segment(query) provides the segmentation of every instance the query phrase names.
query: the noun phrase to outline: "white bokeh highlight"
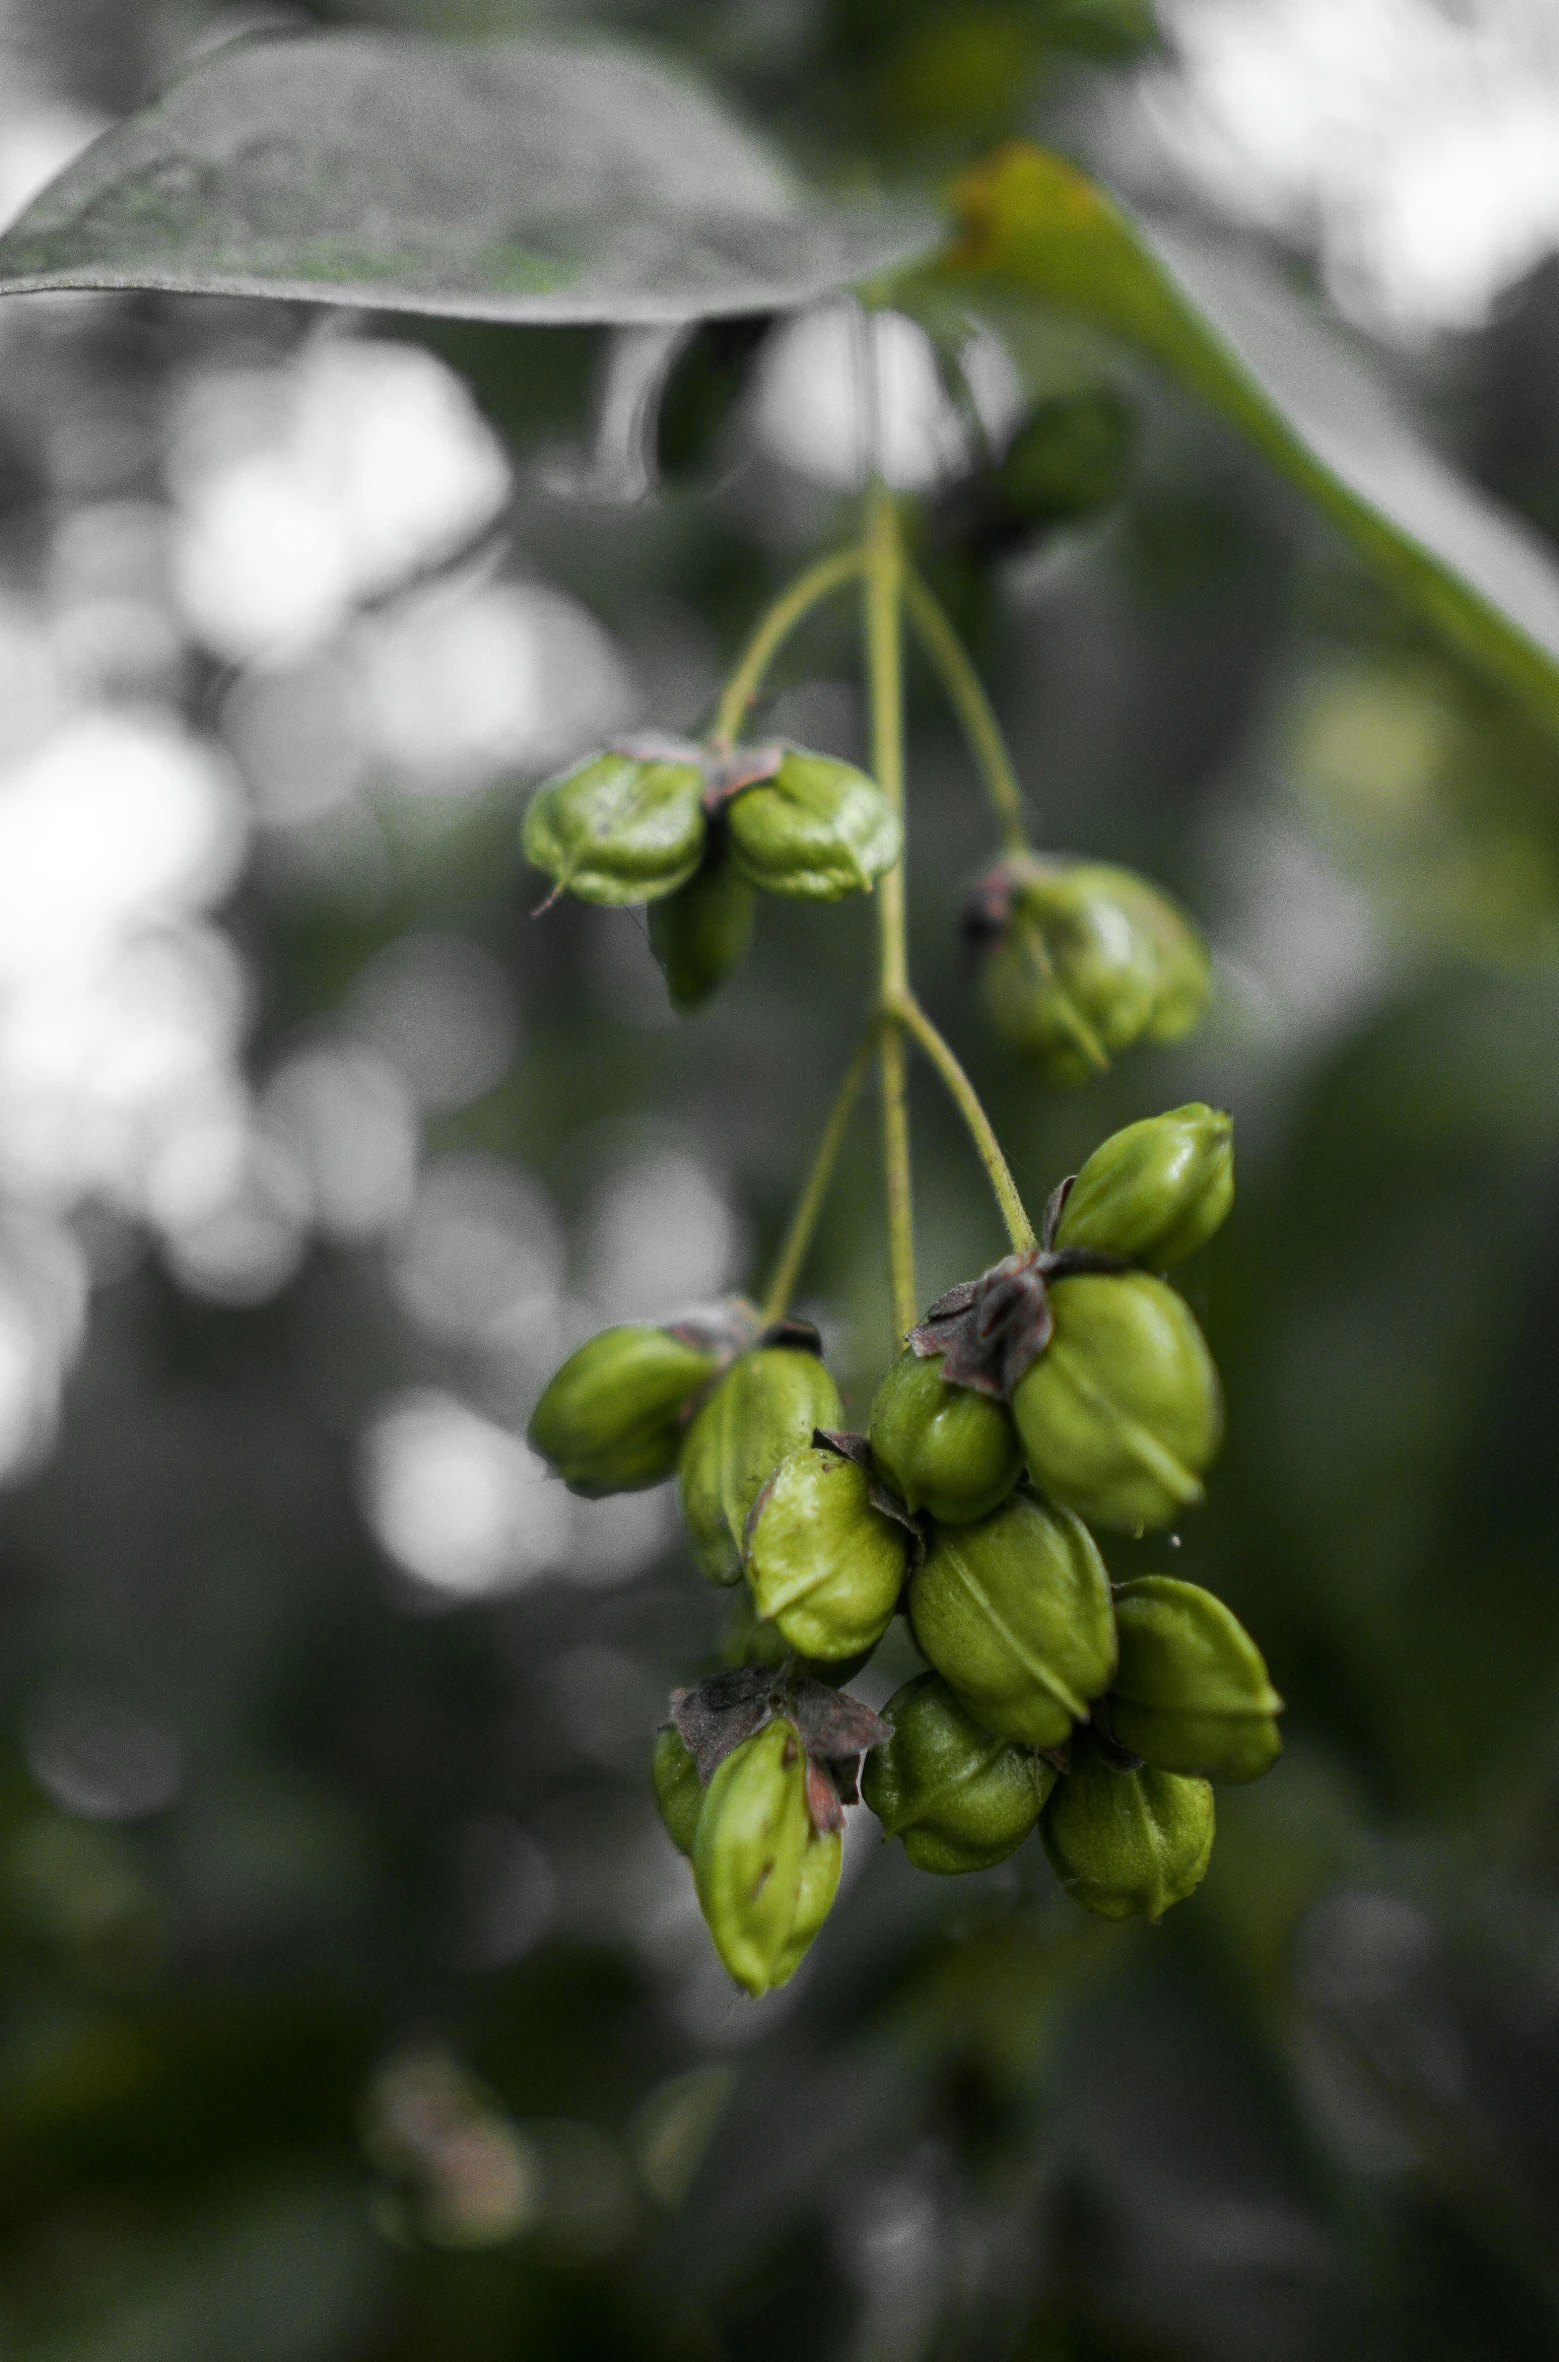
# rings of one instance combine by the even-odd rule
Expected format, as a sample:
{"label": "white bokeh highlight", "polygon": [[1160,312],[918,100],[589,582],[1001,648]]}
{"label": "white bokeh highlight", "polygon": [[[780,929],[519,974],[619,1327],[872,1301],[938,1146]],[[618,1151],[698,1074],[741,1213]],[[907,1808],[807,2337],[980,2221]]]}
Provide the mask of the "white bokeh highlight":
{"label": "white bokeh highlight", "polygon": [[1410,339],[1483,325],[1501,294],[1559,246],[1559,13],[1549,0],[1471,0],[1454,10],[1429,0],[1177,0],[1164,9],[1178,62],[1146,71],[1116,132],[1119,154],[1133,171],[1166,174],[1233,216],[1316,248],[1333,300],[1365,326]]}
{"label": "white bokeh highlight", "polygon": [[497,518],[509,498],[509,470],[501,444],[454,373],[417,347],[325,333],[312,339],[288,367],[213,371],[186,386],[171,418],[167,472],[176,512],[172,559],[175,593],[192,632],[210,651],[240,666],[275,665],[298,660],[341,629],[359,603],[390,591],[412,574],[453,555]]}
{"label": "white bokeh highlight", "polygon": [[447,1392],[421,1388],[394,1399],[379,1410],[360,1440],[358,1494],[366,1520],[387,1555],[427,1594],[452,1605],[505,1595],[566,1563],[571,1537],[571,1500],[524,1443]]}

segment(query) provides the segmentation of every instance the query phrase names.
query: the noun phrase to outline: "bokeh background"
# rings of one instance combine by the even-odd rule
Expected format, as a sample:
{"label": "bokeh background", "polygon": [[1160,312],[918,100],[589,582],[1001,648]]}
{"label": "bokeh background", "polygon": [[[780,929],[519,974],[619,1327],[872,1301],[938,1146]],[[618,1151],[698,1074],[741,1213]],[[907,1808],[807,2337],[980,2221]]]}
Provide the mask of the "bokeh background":
{"label": "bokeh background", "polygon": [[[541,1380],[590,1328],[754,1282],[773,1247],[869,987],[869,913],[765,906],[752,962],[699,1018],[673,1020],[637,914],[533,906],[515,827],[528,785],[614,728],[695,725],[768,593],[845,525],[861,449],[847,321],[825,307],[747,353],[694,353],[652,487],[642,339],[424,325],[215,301],[35,296],[0,311],[0,2349],[5,2362],[680,2362],[1544,2357],[1559,2343],[1559,749],[1427,635],[1221,426],[1080,333],[992,317],[965,358],[995,434],[1035,395],[1111,386],[1137,423],[1129,492],[1103,515],[976,559],[957,535],[969,433],[919,329],[879,326],[887,459],[1009,724],[1042,843],[1145,867],[1199,914],[1217,951],[1216,1011],[1201,1035],[1062,1100],[1007,1065],[982,1029],[957,926],[991,830],[930,684],[912,680],[913,927],[920,988],[985,1092],[1031,1203],[1113,1126],[1195,1095],[1236,1111],[1239,1210],[1187,1279],[1228,1381],[1230,1444],[1172,1559],[1248,1619],[1290,1703],[1285,1760],[1258,1789],[1226,1792],[1207,1886],[1158,1931],[1085,1922],[1032,1846],[979,1879],[919,1877],[856,1815],[841,1906],[796,1984],[756,2005],[728,1987],[651,1804],[646,1756],[669,1691],[717,1646],[721,1607],[686,1567],[664,1493],[585,1506],[548,1481],[522,1437]],[[862,0],[608,0],[550,15],[502,0],[219,10],[192,0],[7,0],[0,12],[0,212],[205,45],[253,29],[351,21],[479,40],[543,21],[631,34],[690,64],[824,180],[928,185],[1014,131],[1055,140],[1149,204],[1236,231],[1347,324],[1434,442],[1552,542],[1559,534],[1559,27],[1551,0],[1161,0]],[[871,1131],[863,1121],[805,1290],[859,1411],[890,1348]],[[914,1106],[923,1297],[999,1252],[997,1219],[950,1113],[919,1077]],[[854,622],[845,608],[798,639],[765,712],[776,731],[860,753]],[[868,1677],[876,1701],[914,1664],[905,1640]],[[1117,1573],[1171,1561],[1122,1543]]]}

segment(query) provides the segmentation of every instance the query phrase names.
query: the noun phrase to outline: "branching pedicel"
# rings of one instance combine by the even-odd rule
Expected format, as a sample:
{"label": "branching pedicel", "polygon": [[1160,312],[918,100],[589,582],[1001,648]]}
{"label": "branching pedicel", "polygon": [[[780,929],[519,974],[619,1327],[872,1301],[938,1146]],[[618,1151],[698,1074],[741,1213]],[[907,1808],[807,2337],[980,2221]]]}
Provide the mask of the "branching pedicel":
{"label": "branching pedicel", "polygon": [[[1230,1121],[1194,1104],[1117,1132],[1053,1195],[1037,1236],[983,1108],[954,1054],[915,999],[908,976],[903,871],[902,632],[907,617],[944,683],[986,780],[1004,848],[967,914],[993,1023],[1058,1086],[1080,1084],[1134,1040],[1172,1040],[1196,1023],[1207,993],[1206,955],[1192,927],[1160,892],[1125,870],[1038,857],[1027,844],[1017,782],[981,684],[943,610],[909,564],[894,503],[880,484],[869,492],[861,543],[816,564],[774,605],[729,681],[706,743],[640,738],[593,758],[538,791],[525,820],[526,853],[563,890],[602,904],[649,903],[652,939],[678,1005],[697,1005],[746,948],[755,890],[827,901],[876,887],[878,988],[759,1311],[740,1300],[668,1325],[612,1328],[582,1346],[552,1379],[533,1415],[530,1440],[574,1490],[592,1496],[677,1478],[693,1556],[708,1581],[740,1589],[725,1671],[675,1696],[653,1760],[662,1817],[693,1869],[710,1934],[733,1978],[756,1995],[790,1978],[824,1921],[838,1882],[844,1810],[861,1796],[919,1868],[949,1874],[999,1863],[1038,1825],[1058,1877],[1080,1903],[1109,1917],[1159,1916],[1200,1882],[1213,1844],[1212,1780],[1249,1781],[1276,1759],[1280,1703],[1256,1647],[1221,1602],[1194,1584],[1154,1575],[1113,1588],[1091,1529],[1160,1529],[1199,1500],[1223,1425],[1218,1377],[1193,1314],[1160,1274],[1209,1238],[1233,1202]],[[814,1331],[787,1315],[857,1095],[874,1060],[880,1071],[887,1235],[894,1322],[904,1348],[879,1384],[865,1436],[849,1434]],[[905,1077],[909,1048],[923,1052],[960,1109],[1001,1207],[1012,1254],[917,1315]],[[797,748],[741,744],[745,716],[783,639],[818,602],[857,582],[862,589],[873,774]],[[931,1669],[900,1688],[881,1717],[840,1691],[902,1610]]]}

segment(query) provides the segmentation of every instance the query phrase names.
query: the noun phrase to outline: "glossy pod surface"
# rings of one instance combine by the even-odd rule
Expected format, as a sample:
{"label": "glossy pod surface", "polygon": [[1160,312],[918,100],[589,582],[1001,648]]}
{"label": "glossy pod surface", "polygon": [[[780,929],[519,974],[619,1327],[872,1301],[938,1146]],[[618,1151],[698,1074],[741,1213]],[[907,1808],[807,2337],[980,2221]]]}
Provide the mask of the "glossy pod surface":
{"label": "glossy pod surface", "polygon": [[806,1804],[804,1762],[798,1732],[788,1720],[775,1719],[728,1754],[710,1780],[698,1822],[693,1859],[698,1900],[715,1947],[733,1979],[755,1996],[785,1980],[798,1962],[797,1938],[805,1933],[806,1916],[816,1912],[818,1883],[815,1867],[808,1882],[803,1914],[803,1872],[814,1836]]}
{"label": "glossy pod surface", "polygon": [[1002,1404],[970,1389],[943,1381],[940,1358],[905,1353],[892,1365],[878,1387],[870,1413],[869,1436],[874,1466],[913,1513],[924,1510],[944,1524],[964,1523],[988,1515],[1005,1499],[1023,1472],[1022,1451],[1010,1415]]}
{"label": "glossy pod surface", "polygon": [[1116,1054],[1140,1038],[1166,1042],[1189,1030],[1205,1006],[1209,975],[1206,951],[1189,923],[1166,898],[1128,871],[1101,864],[1035,862],[1023,864],[1006,925],[984,961],[983,990],[995,1028],[1018,1050],[1033,1057],[1056,1087],[1075,1087],[1107,1069]]}
{"label": "glossy pod surface", "polygon": [[628,1324],[605,1330],[570,1354],[543,1392],[528,1426],[528,1441],[576,1493],[589,1497],[640,1489],[665,1481],[677,1468],[686,1409],[719,1365],[716,1353],[688,1345],[664,1329],[646,1324]]}
{"label": "glossy pod surface", "polygon": [[763,891],[780,896],[829,901],[868,888],[899,858],[903,833],[897,816],[874,780],[851,765],[827,757],[787,749],[774,778],[741,790],[730,802],[728,822],[731,860],[742,875]]}
{"label": "glossy pod surface", "polygon": [[894,1737],[868,1753],[862,1778],[863,1800],[882,1822],[885,1836],[899,1838],[913,1866],[937,1874],[959,1874],[991,1867],[1008,1857],[1032,1830],[1057,1776],[1054,1767],[1031,1751],[995,1736],[978,1724],[940,1674],[921,1674],[896,1692],[883,1710]]}
{"label": "glossy pod surface", "polygon": [[785,1347],[761,1347],[736,1358],[692,1420],[684,1438],[678,1468],[681,1503],[695,1562],[709,1581],[733,1584],[741,1575],[745,1522],[759,1491],[784,1457],[811,1444],[815,1429],[837,1430],[843,1410],[836,1386],[820,1360],[811,1352]]}
{"label": "glossy pod surface", "polygon": [[1117,1770],[1096,1750],[1087,1750],[1057,1784],[1041,1820],[1042,1841],[1057,1876],[1072,1898],[1095,1914],[1112,1919],[1143,1917],[1154,1921],[1195,1890],[1208,1866],[1215,1832],[1214,1795],[1206,1782],[1153,1769]]}
{"label": "glossy pod surface", "polygon": [[1259,1779],[1282,1751],[1277,1716],[1283,1708],[1258,1649],[1229,1609],[1202,1587],[1167,1576],[1147,1576],[1122,1586],[1115,1597],[1120,1654],[1111,1707],[1112,1726],[1121,1744],[1157,1768],[1234,1784]]}
{"label": "glossy pod surface", "polygon": [[1161,1271],[1193,1254],[1217,1231],[1232,1207],[1234,1194],[1233,1127],[1230,1116],[1198,1102],[1124,1128],[1107,1139],[1086,1161],[1069,1192],[1055,1235],[1056,1247],[1094,1248]]}
{"label": "glossy pod surface", "polygon": [[832,1450],[809,1447],[788,1455],[764,1484],[750,1514],[744,1539],[748,1585],[760,1616],[773,1622],[788,1644],[807,1658],[829,1660],[853,1657],[876,1644],[894,1614],[907,1572],[909,1537],[903,1527],[871,1505],[866,1471]]}
{"label": "glossy pod surface", "polygon": [[675,891],[696,872],[704,849],[703,774],[696,764],[640,758],[615,752],[600,754],[537,790],[526,811],[522,843],[527,858],[565,890],[585,900],[609,906],[635,905]]}
{"label": "glossy pod surface", "polygon": [[1217,1373],[1194,1317],[1182,1299],[1161,1280],[1135,1272],[1122,1275],[1070,1277],[1052,1283],[1054,1331],[1048,1346],[1016,1389],[1012,1407],[1031,1476],[1046,1495],[1092,1522],[1130,1531],[1168,1525],[1203,1497],[1203,1477],[1222,1439],[1222,1402]]}
{"label": "glossy pod surface", "polygon": [[1056,1748],[1109,1685],[1117,1653],[1109,1583],[1100,1554],[1080,1519],[1016,1493],[993,1515],[977,1524],[934,1529],[927,1557],[910,1582],[909,1609],[916,1638],[929,1663],[946,1678],[972,1716],[992,1734],[1040,1748]]}

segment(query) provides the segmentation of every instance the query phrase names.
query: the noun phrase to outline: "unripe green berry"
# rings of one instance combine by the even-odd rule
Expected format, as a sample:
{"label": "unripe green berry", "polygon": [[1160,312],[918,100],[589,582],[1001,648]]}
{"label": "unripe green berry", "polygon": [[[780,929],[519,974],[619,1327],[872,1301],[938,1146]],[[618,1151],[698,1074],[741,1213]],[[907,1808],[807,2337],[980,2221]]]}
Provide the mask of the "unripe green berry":
{"label": "unripe green berry", "polygon": [[1161,1271],[1195,1253],[1217,1230],[1233,1206],[1234,1188],[1232,1118],[1204,1104],[1194,1103],[1133,1124],[1110,1136],[1086,1161],[1068,1194],[1055,1235],[1055,1246],[1096,1249]]}
{"label": "unripe green berry", "polygon": [[976,1720],[991,1733],[1039,1748],[1057,1748],[1110,1683],[1117,1653],[1109,1581],[1093,1539],[1078,1518],[1019,1493],[978,1524],[935,1528],[926,1558],[911,1581],[908,1605],[915,1636],[930,1664],[947,1679]]}
{"label": "unripe green berry", "polygon": [[694,1397],[718,1367],[718,1354],[686,1344],[664,1329],[646,1324],[626,1324],[600,1332],[571,1354],[545,1388],[529,1422],[528,1441],[576,1493],[589,1497],[646,1488],[667,1479],[677,1467],[684,1416]]}
{"label": "unripe green berry", "polygon": [[893,1728],[893,1738],[868,1752],[862,1776],[862,1798],[882,1822],[886,1837],[899,1836],[909,1861],[919,1869],[941,1874],[972,1873],[1003,1861],[1032,1830],[1057,1775],[1052,1765],[1030,1750],[993,1735],[976,1721],[940,1674],[920,1674],[895,1693],[883,1711]]}
{"label": "unripe green berry", "polygon": [[681,1502],[695,1562],[709,1581],[731,1584],[740,1578],[745,1524],[755,1498],[784,1457],[811,1444],[815,1429],[835,1430],[842,1424],[842,1407],[836,1386],[820,1360],[808,1351],[787,1347],[760,1347],[735,1359],[687,1428],[678,1467]]}
{"label": "unripe green berry", "polygon": [[1258,1649],[1229,1609],[1202,1587],[1168,1576],[1147,1576],[1122,1585],[1115,1600],[1120,1652],[1110,1711],[1115,1736],[1123,1746],[1160,1770],[1238,1784],[1260,1778],[1282,1751],[1276,1716],[1283,1709]]}
{"label": "unripe green berry", "polygon": [[558,887],[588,901],[611,906],[644,903],[680,888],[698,868],[705,842],[704,773],[697,763],[612,752],[598,754],[537,790],[526,811],[522,842],[527,859],[554,879]]}
{"label": "unripe green berry", "polygon": [[787,748],[774,777],[738,791],[728,806],[730,854],[735,867],[754,885],[773,895],[828,901],[868,888],[899,859],[903,833],[896,813],[876,782],[853,766],[830,757]]}
{"label": "unripe green berry", "polygon": [[803,1869],[814,1834],[806,1803],[804,1759],[799,1734],[791,1721],[778,1717],[733,1750],[719,1766],[709,1784],[698,1824],[693,1858],[697,1897],[716,1949],[733,1978],[755,1996],[786,1980],[800,1960],[795,1941],[816,1911],[815,1873],[802,1911]]}
{"label": "unripe green berry", "polygon": [[878,1387],[870,1412],[869,1437],[874,1466],[912,1512],[926,1511],[942,1523],[957,1524],[984,1517],[1001,1504],[1023,1472],[1022,1451],[1008,1410],[991,1397],[942,1380],[940,1357],[921,1357],[908,1351],[893,1364]]}
{"label": "unripe green berry", "polygon": [[665,975],[669,995],[676,1009],[688,1013],[701,1005],[745,954],[751,937],[755,902],[754,889],[723,852],[705,860],[691,879],[673,894],[651,903],[648,919],[650,945]]}
{"label": "unripe green berry", "polygon": [[909,1536],[904,1528],[871,1504],[869,1476],[851,1460],[831,1449],[807,1447],[784,1458],[756,1497],[745,1531],[745,1562],[748,1581],[757,1610],[804,1656],[820,1659],[847,1658],[875,1645],[894,1614],[907,1571]]}
{"label": "unripe green berry", "polygon": [[1137,1040],[1171,1041],[1190,1029],[1203,1011],[1209,986],[1208,955],[1188,921],[1163,895],[1132,873],[1102,864],[1043,862],[1033,857],[1006,865],[999,897],[1007,906],[985,959],[982,984],[992,1022],[1011,1046],[1036,1060],[1052,1085],[1071,1088],[1106,1070],[1115,1055]]}
{"label": "unripe green berry", "polygon": [[1213,1793],[1207,1782],[1146,1767],[1140,1770],[1118,1769],[1097,1749],[1080,1750],[1070,1770],[1057,1784],[1040,1823],[1044,1847],[1060,1882],[1077,1903],[1105,1918],[1144,1917],[1156,1922],[1168,1908],[1191,1894],[1207,1871],[1215,1830]]}
{"label": "unripe green berry", "polygon": [[665,1828],[679,1851],[691,1859],[704,1797],[695,1757],[674,1724],[667,1724],[657,1732],[652,1759],[652,1776],[658,1809]]}
{"label": "unripe green berry", "polygon": [[1202,1475],[1215,1456],[1223,1429],[1218,1376],[1196,1321],[1183,1300],[1163,1281],[1140,1273],[1071,1276],[1051,1283],[1054,1335],[1013,1396],[1013,1411],[1032,1479],[1052,1500],[1097,1524],[1135,1531],[1169,1524],[1203,1496]]}

